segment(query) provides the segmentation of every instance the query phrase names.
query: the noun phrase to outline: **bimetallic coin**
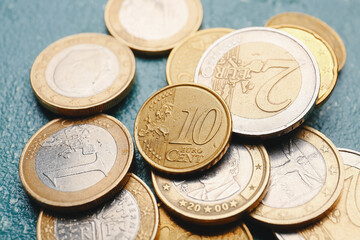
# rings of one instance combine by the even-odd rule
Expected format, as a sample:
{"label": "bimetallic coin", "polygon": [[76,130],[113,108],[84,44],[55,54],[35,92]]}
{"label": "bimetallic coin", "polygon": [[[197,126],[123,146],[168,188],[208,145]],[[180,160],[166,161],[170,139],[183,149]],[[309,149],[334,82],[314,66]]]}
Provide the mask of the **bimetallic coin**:
{"label": "bimetallic coin", "polygon": [[347,55],[345,46],[341,38],[334,29],[324,22],[319,19],[309,15],[301,13],[293,12],[287,12],[276,15],[270,19],[268,21],[264,26],[271,27],[278,25],[289,24],[299,26],[309,29],[321,36],[324,40],[328,42],[331,47],[334,51],[336,55],[338,62],[339,71],[342,69],[345,63]]}
{"label": "bimetallic coin", "polygon": [[194,82],[194,76],[197,65],[202,55],[209,46],[218,39],[223,36],[233,31],[233,29],[223,28],[211,28],[209,29],[201,30],[192,35],[185,39],[172,50],[168,58],[166,66],[166,74],[168,85],[187,82]]}
{"label": "bimetallic coin", "polygon": [[233,131],[247,137],[265,138],[274,137],[287,133],[300,125],[312,110],[319,92],[320,78],[318,66],[312,54],[301,42],[290,35],[281,31],[270,28],[257,27],[238,30],[224,36],[209,47],[202,57],[197,67],[194,81],[213,89],[222,97],[231,109],[233,122]]}
{"label": "bimetallic coin", "polygon": [[319,222],[306,228],[297,230],[296,233],[276,233],[277,237],[282,240],[304,240],[308,239],[327,240],[331,240],[356,239],[360,234],[359,226],[360,226],[360,180],[360,153],[351,150],[343,149],[338,149],[344,161],[345,167],[345,178],[343,190],[339,202],[334,209],[330,212]]}
{"label": "bimetallic coin", "polygon": [[38,99],[43,106],[52,111],[59,114],[71,116],[83,116],[101,112],[110,108],[117,104],[120,100],[126,96],[134,82],[135,70],[135,59],[133,54],[129,48],[118,41],[114,38],[106,35],[91,33],[85,33],[66,37],[55,42],[42,51],[36,59],[31,69],[30,80],[33,90]]}
{"label": "bimetallic coin", "polygon": [[233,240],[231,239],[246,240],[254,240],[249,230],[245,224],[237,222],[229,225],[213,226],[211,228],[207,227],[198,226],[192,226],[185,222],[175,221],[160,205],[159,209],[159,213],[160,217],[158,234],[156,238],[157,240],[186,239],[213,240],[222,239],[226,239]]}
{"label": "bimetallic coin", "polygon": [[279,227],[291,227],[303,225],[316,221],[322,217],[335,206],[342,189],[344,177],[343,163],[341,157],[333,143],[321,133],[310,127],[305,126],[280,141],[266,146],[270,159],[271,170],[270,185],[265,197],[259,205],[250,215],[253,218],[266,224]]}
{"label": "bimetallic coin", "polygon": [[130,0],[109,0],[106,6],[105,13],[105,23],[110,33],[116,38],[120,40],[134,50],[149,54],[160,54],[168,52],[187,36],[197,31],[201,24],[203,16],[202,6],[200,0],[170,0],[162,1]]}
{"label": "bimetallic coin", "polygon": [[159,214],[155,198],[151,191],[142,180],[132,174],[129,174],[129,181],[117,196],[112,200],[96,210],[91,211],[74,217],[60,217],[41,211],[38,219],[37,228],[37,240],[74,239],[99,239],[103,240],[122,239],[155,239],[158,228],[159,220]]}
{"label": "bimetallic coin", "polygon": [[186,221],[201,224],[213,225],[225,223],[233,221],[250,211],[259,204],[264,195],[268,185],[270,176],[269,161],[267,153],[263,146],[245,145],[232,141],[228,151],[217,165],[198,176],[189,178],[173,179],[163,177],[152,172],[152,180],[156,193],[161,200],[170,211]]}
{"label": "bimetallic coin", "polygon": [[127,174],[133,159],[134,151],[133,141],[130,134],[124,125],[116,119],[110,116],[102,114],[89,118],[76,120],[56,119],[45,125],[33,135],[25,146],[20,158],[19,167],[19,173],[22,184],[29,195],[43,206],[54,210],[69,211],[79,211],[90,208],[105,201],[111,197],[125,185],[128,179]]}
{"label": "bimetallic coin", "polygon": [[143,105],[139,111],[135,121],[134,132],[135,142],[140,153],[149,164],[156,170],[172,174],[183,174],[196,172],[204,170],[215,164],[223,155],[228,148],[232,130],[232,124],[230,111],[221,97],[211,90],[203,86],[189,83],[168,86],[153,94]]}

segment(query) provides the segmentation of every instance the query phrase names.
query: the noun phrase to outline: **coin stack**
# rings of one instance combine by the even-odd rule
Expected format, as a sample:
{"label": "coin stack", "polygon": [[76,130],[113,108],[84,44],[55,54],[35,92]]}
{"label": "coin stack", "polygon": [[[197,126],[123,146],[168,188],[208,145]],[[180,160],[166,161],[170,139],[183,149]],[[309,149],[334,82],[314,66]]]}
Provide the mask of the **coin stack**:
{"label": "coin stack", "polygon": [[[356,205],[356,185],[359,179],[360,153],[336,147],[325,135],[310,127],[302,125],[313,109],[325,103],[335,86],[338,74],[346,61],[346,52],[343,42],[336,32],[323,21],[302,13],[282,13],[271,18],[264,27],[253,27],[236,30],[224,28],[216,28],[197,31],[201,24],[203,13],[200,0],[190,0],[162,2],[121,0],[109,0],[105,9],[105,23],[111,35],[84,33],[62,38],[49,46],[35,59],[30,76],[31,85],[40,103],[46,108],[64,117],[51,121],[36,132],[25,146],[20,158],[19,171],[22,184],[29,195],[45,209],[38,217],[37,239],[175,239],[200,238],[253,239],[243,220],[246,216],[272,228],[279,239],[346,239],[356,232],[359,215]],[[114,117],[100,113],[114,106],[124,98],[134,84],[135,58],[130,48],[137,54],[162,55],[171,51],[166,66],[167,86],[159,90],[147,99],[139,111],[134,124],[134,137],[137,148],[144,160],[150,165],[152,182],[156,193],[162,203],[158,204],[149,187],[130,171],[134,155],[134,145],[131,135],[124,125]],[[351,230],[345,232],[337,230],[345,227]]]}

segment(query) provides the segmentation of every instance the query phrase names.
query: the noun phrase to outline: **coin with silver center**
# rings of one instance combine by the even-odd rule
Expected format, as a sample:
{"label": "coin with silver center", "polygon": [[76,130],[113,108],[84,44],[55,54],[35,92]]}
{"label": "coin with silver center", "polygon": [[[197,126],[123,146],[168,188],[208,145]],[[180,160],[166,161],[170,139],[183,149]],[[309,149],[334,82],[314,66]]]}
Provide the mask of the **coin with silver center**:
{"label": "coin with silver center", "polygon": [[226,35],[211,45],[201,58],[196,70],[194,81],[211,88],[221,95],[231,109],[233,121],[233,131],[247,137],[265,138],[274,137],[287,133],[300,125],[312,110],[319,92],[320,80],[319,68],[314,57],[307,47],[298,40],[286,33],[270,28],[256,27],[238,30]]}

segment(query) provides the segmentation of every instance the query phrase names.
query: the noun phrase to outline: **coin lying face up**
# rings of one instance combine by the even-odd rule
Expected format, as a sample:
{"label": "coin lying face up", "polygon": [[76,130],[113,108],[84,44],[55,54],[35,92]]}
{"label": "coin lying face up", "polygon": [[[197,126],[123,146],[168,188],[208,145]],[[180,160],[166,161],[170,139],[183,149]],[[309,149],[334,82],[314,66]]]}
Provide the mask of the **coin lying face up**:
{"label": "coin lying face up", "polygon": [[29,195],[43,206],[54,210],[77,211],[88,209],[106,200],[111,197],[126,184],[128,177],[126,177],[134,155],[134,148],[131,135],[123,124],[113,117],[101,114],[87,119],[75,120],[55,119],[44,126],[33,135],[26,145],[20,158],[19,167],[19,173],[22,184]]}
{"label": "coin lying face up", "polygon": [[301,124],[313,108],[319,92],[320,78],[318,66],[311,52],[298,40],[286,33],[270,28],[258,27],[238,30],[226,35],[209,47],[202,57],[196,70],[194,81],[211,88],[221,95],[231,109],[233,122],[233,131],[247,137],[267,138],[282,135],[292,130]]}
{"label": "coin lying face up", "polygon": [[80,116],[89,115],[100,112],[110,108],[118,103],[130,90],[134,80],[135,72],[135,59],[133,54],[129,48],[118,41],[114,38],[103,34],[85,33],[66,37],[55,42],[42,51],[36,59],[32,67],[30,77],[30,81],[35,94],[42,105],[53,112],[64,115],[73,116]]}
{"label": "coin lying face up", "polygon": [[129,181],[117,196],[112,200],[96,210],[74,217],[57,217],[45,212],[41,211],[38,219],[37,230],[37,240],[64,239],[146,239],[153,240],[157,232],[159,220],[159,216],[155,198],[151,191],[142,180],[131,173]]}

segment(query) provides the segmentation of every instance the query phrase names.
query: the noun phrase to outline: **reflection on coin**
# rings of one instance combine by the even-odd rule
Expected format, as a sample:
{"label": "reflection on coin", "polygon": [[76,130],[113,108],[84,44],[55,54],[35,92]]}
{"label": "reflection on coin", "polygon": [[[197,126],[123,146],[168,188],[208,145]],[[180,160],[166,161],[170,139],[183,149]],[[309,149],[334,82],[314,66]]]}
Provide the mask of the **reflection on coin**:
{"label": "reflection on coin", "polygon": [[203,14],[202,6],[200,0],[175,0],[157,1],[135,0],[109,0],[106,6],[105,13],[105,23],[110,33],[115,37],[133,49],[145,53],[164,53],[176,46],[179,42],[192,33],[194,33],[201,25]]}
{"label": "reflection on coin", "polygon": [[338,66],[336,56],[329,44],[318,35],[310,30],[293,25],[280,25],[276,26],[272,26],[272,27],[288,33],[292,35],[298,39],[306,45],[313,54],[318,64],[320,72],[320,89],[318,97],[315,105],[320,105],[329,97],[331,93],[334,88],[337,81],[338,71]]}
{"label": "reflection on coin", "polygon": [[74,217],[59,217],[53,216],[48,213],[41,211],[38,219],[37,230],[37,236],[38,240],[67,239],[101,239],[105,240],[109,239],[155,239],[159,222],[159,216],[155,198],[151,191],[145,183],[133,174],[129,174],[129,181],[121,191],[115,198],[96,210],[91,211]]}
{"label": "reflection on coin", "polygon": [[156,193],[168,209],[181,218],[187,221],[202,224],[219,224],[233,221],[242,215],[252,210],[261,200],[264,195],[269,182],[270,173],[268,156],[263,146],[254,146],[242,145],[233,141],[232,142],[227,152],[218,164],[200,175],[195,177],[183,179],[168,179],[154,173],[152,173],[152,180]]}
{"label": "reflection on coin", "polygon": [[303,229],[298,230],[297,233],[276,233],[277,237],[282,240],[301,240],[310,239],[325,240],[332,239],[336,240],[351,239],[356,239],[356,236],[360,236],[360,228],[359,230],[360,222],[360,176],[360,153],[351,150],[343,149],[338,149],[344,161],[345,167],[345,178],[343,192],[338,203],[334,209],[323,218],[320,222]]}
{"label": "reflection on coin", "polygon": [[312,128],[305,126],[278,142],[270,144],[266,146],[270,158],[271,172],[270,185],[265,197],[260,204],[250,216],[257,220],[270,225],[277,226],[297,226],[314,221],[322,217],[333,207],[341,192],[343,184],[343,165],[341,157],[333,143],[321,133]]}
{"label": "reflection on coin", "polygon": [[339,67],[339,71],[342,69],[345,63],[347,55],[345,46],[341,38],[334,29],[324,22],[319,19],[309,15],[301,13],[293,12],[287,12],[276,15],[270,19],[268,21],[264,26],[270,27],[283,24],[288,24],[300,26],[309,29],[313,31],[319,35],[326,41],[327,41],[334,51],[336,55],[338,62]]}
{"label": "reflection on coin", "polygon": [[168,213],[160,206],[159,209],[160,220],[158,234],[156,240],[187,239],[204,239],[208,240],[225,239],[251,240],[254,240],[249,230],[245,224],[237,222],[226,226],[225,225],[208,227],[204,227],[198,226],[194,227],[184,222],[174,221]]}
{"label": "reflection on coin", "polygon": [[134,80],[135,72],[135,59],[133,54],[129,48],[112,37],[103,34],[85,33],[66,37],[55,42],[42,51],[36,59],[31,69],[30,80],[33,89],[38,99],[43,106],[52,111],[59,114],[71,116],[83,116],[101,112],[117,104],[130,90]]}
{"label": "reflection on coin", "polygon": [[103,202],[114,195],[128,180],[126,176],[132,162],[134,153],[134,148],[131,135],[123,124],[111,116],[101,114],[90,118],[75,120],[55,119],[44,126],[33,135],[24,148],[19,163],[19,173],[21,181],[28,194],[43,206],[54,210],[71,211],[78,211],[90,208]]}
{"label": "reflection on coin", "polygon": [[223,28],[213,28],[209,29],[201,30],[190,36],[183,41],[172,50],[168,58],[166,66],[166,74],[168,85],[187,82],[194,82],[194,76],[196,67],[202,55],[209,46],[218,39],[223,36],[235,30],[232,29]]}
{"label": "reflection on coin", "polygon": [[217,162],[223,155],[228,147],[232,131],[232,124],[230,111],[221,97],[211,90],[203,86],[189,83],[173,85],[161,89],[150,97],[143,105],[139,111],[135,121],[134,132],[135,142],[140,153],[149,164],[157,170],[172,174],[178,174],[191,173],[207,169]]}
{"label": "reflection on coin", "polygon": [[247,137],[269,138],[284,134],[299,126],[312,110],[319,92],[320,79],[318,66],[311,52],[300,42],[289,34],[270,28],[257,27],[238,30],[224,36],[209,47],[202,57],[196,70],[194,81],[211,88],[221,95],[231,109],[234,129],[233,131]]}

